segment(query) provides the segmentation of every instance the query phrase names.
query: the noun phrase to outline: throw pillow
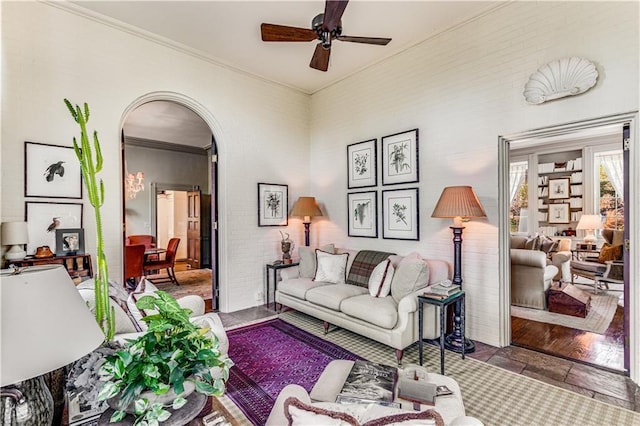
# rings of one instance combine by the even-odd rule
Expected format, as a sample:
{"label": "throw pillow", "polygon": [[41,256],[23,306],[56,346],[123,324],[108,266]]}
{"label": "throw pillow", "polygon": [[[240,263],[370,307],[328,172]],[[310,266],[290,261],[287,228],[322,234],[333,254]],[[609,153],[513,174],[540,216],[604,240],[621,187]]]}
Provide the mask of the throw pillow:
{"label": "throw pillow", "polygon": [[389,295],[394,272],[394,268],[391,264],[391,261],[388,259],[379,263],[374,269],[371,274],[368,285],[370,295],[374,297],[379,297],[383,298]]}
{"label": "throw pillow", "polygon": [[524,244],[524,248],[530,250],[539,250],[540,246],[540,240],[539,236],[534,236],[536,237],[531,237],[526,240]]}
{"label": "throw pillow", "polygon": [[608,243],[604,243],[600,251],[598,258],[598,263],[605,263],[606,261],[621,260],[623,252],[623,245],[612,245]]}
{"label": "throw pillow", "polygon": [[137,301],[146,294],[144,293],[131,293],[128,298],[126,304],[127,302],[127,307],[132,316],[142,331],[147,331],[147,326],[146,322],[141,319],[147,315],[144,311],[139,309],[136,305]]}
{"label": "throw pillow", "polygon": [[[284,411],[289,425],[311,425],[344,426],[360,426],[356,417],[349,412],[355,409],[366,409],[366,405],[361,405],[361,407],[349,407],[348,405],[336,406],[338,404],[333,404],[334,409],[323,408],[323,404],[312,405],[307,404],[294,397],[288,397],[284,403]],[[337,409],[343,410],[345,411],[337,411]]]}
{"label": "throw pillow", "polygon": [[[300,277],[305,278],[313,278],[316,271],[316,256],[315,249],[310,247],[298,247],[299,263],[299,269]],[[319,249],[325,252],[333,254],[335,249],[333,244],[328,244],[320,247]]]}
{"label": "throw pillow", "polygon": [[391,294],[394,300],[399,303],[401,299],[407,295],[427,286],[429,279],[429,269],[424,261],[418,253],[411,253],[402,259],[395,270],[391,285]]}
{"label": "throw pillow", "polygon": [[344,284],[346,279],[346,267],[348,259],[348,253],[340,254],[330,254],[316,248],[316,270],[313,280],[316,281],[326,282],[336,284]]}
{"label": "throw pillow", "polygon": [[559,242],[548,237],[544,236],[540,238],[540,240],[539,249],[547,254],[548,254],[553,251],[557,248]]}

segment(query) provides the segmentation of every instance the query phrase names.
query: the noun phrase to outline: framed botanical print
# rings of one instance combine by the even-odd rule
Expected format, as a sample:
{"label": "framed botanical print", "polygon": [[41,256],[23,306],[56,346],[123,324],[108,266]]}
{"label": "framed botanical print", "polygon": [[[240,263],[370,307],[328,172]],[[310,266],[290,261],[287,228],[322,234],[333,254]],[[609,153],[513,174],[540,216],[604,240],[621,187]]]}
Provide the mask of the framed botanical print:
{"label": "framed botanical print", "polygon": [[385,239],[419,240],[419,209],[418,188],[403,189],[382,191],[382,221],[383,225],[382,236]]}
{"label": "framed botanical print", "polygon": [[419,182],[419,166],[418,151],[419,133],[417,129],[407,131],[383,137],[382,138],[382,185]]}
{"label": "framed botanical print", "polygon": [[348,189],[377,186],[377,139],[370,140],[353,144],[347,146],[348,176]]}
{"label": "framed botanical print", "polygon": [[25,203],[26,207],[26,219],[29,237],[29,242],[27,245],[27,255],[33,255],[39,246],[48,246],[54,251],[56,240],[56,229],[82,228],[82,222],[83,204],[79,203],[37,202],[29,201]]}
{"label": "framed botanical print", "polygon": [[348,199],[348,235],[355,237],[378,238],[377,215],[377,191],[369,191],[363,192],[350,193],[347,195]]}
{"label": "framed botanical print", "polygon": [[548,195],[549,199],[566,199],[570,198],[570,178],[560,178],[556,179],[549,179],[548,188]]}
{"label": "framed botanical print", "polygon": [[82,199],[82,181],[80,164],[72,147],[53,145],[31,142],[25,142],[25,197],[65,198]]}
{"label": "framed botanical print", "polygon": [[288,185],[264,183],[258,183],[258,226],[286,226],[288,223]]}
{"label": "framed botanical print", "polygon": [[565,224],[570,223],[570,203],[556,203],[554,204],[549,204],[548,218],[548,222],[550,223]]}
{"label": "framed botanical print", "polygon": [[72,228],[70,229],[56,229],[56,241],[55,252],[56,256],[60,256],[81,254],[85,254],[84,235],[84,230],[81,228]]}

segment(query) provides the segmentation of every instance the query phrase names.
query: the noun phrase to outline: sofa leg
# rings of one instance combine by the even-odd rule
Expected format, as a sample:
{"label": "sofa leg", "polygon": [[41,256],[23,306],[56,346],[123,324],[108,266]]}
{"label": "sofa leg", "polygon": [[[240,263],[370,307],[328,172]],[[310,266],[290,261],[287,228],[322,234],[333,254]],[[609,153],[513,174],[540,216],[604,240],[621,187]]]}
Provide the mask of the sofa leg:
{"label": "sofa leg", "polygon": [[400,349],[396,349],[395,352],[399,368],[401,365],[402,367],[402,359],[404,354],[404,350]]}
{"label": "sofa leg", "polygon": [[324,333],[325,335],[328,334],[329,329],[329,325],[330,325],[328,322],[324,321],[323,324],[324,329]]}

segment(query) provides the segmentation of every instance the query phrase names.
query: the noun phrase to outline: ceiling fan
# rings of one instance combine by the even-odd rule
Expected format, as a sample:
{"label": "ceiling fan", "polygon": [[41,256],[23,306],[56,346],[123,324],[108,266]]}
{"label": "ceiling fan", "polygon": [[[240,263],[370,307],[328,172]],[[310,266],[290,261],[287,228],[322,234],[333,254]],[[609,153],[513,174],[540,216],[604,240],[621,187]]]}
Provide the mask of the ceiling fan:
{"label": "ceiling fan", "polygon": [[327,71],[329,62],[332,40],[378,45],[386,45],[392,40],[388,38],[364,37],[343,36],[341,19],[349,0],[326,0],[324,13],[319,14],[312,19],[311,29],[278,25],[274,24],[262,23],[261,27],[262,41],[284,42],[291,41],[295,42],[319,40],[309,66],[320,71]]}

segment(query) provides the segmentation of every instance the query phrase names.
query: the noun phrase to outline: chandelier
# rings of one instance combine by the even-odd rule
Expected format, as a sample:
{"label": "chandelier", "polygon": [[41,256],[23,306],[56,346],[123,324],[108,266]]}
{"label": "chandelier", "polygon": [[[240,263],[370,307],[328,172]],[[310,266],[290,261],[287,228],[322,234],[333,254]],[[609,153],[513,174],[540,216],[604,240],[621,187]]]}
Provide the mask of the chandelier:
{"label": "chandelier", "polygon": [[137,193],[144,190],[144,172],[137,172],[134,176],[133,172],[128,174],[126,180],[126,191],[128,199],[132,199],[136,198]]}

